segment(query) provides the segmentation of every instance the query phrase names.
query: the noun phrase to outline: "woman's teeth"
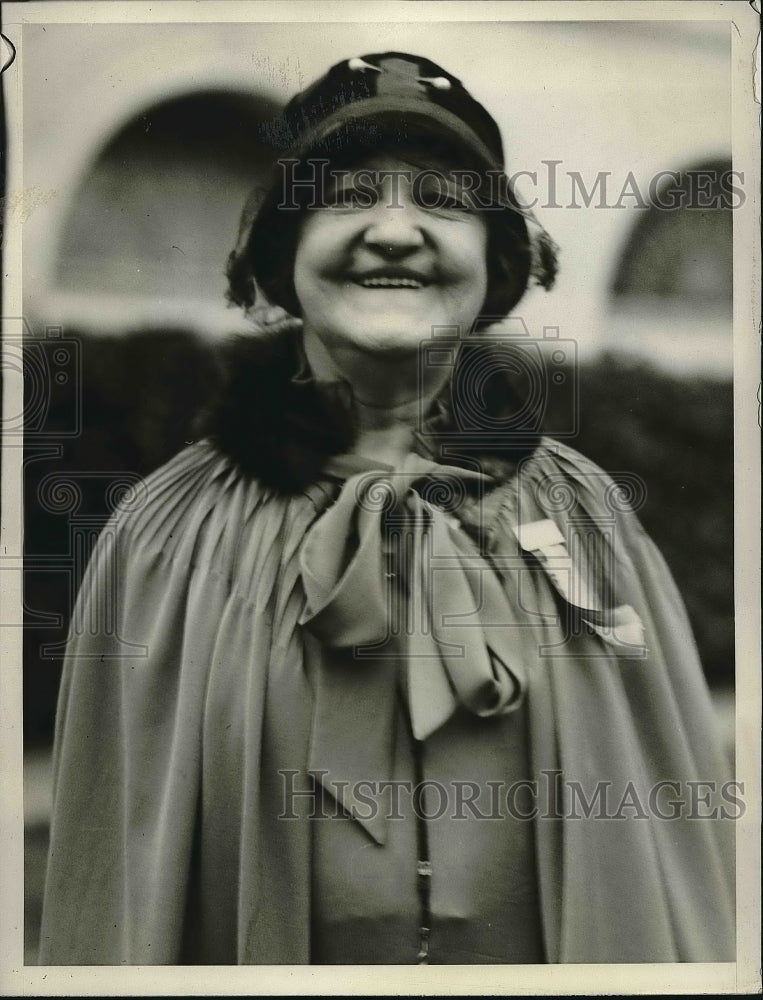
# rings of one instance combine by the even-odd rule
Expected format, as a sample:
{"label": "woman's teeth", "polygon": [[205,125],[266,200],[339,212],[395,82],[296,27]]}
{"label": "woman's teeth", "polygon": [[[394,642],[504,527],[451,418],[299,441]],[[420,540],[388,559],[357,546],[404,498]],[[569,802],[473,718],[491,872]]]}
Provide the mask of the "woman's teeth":
{"label": "woman's teeth", "polygon": [[424,287],[423,282],[416,279],[399,277],[400,278],[386,277],[373,277],[360,280],[360,284],[364,287],[369,288],[411,288],[416,289]]}

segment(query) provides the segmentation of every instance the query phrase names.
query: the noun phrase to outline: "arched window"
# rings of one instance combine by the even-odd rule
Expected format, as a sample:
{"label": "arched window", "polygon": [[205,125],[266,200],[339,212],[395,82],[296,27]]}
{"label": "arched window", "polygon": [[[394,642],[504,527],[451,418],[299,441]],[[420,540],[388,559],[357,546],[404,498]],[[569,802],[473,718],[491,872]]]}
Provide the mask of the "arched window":
{"label": "arched window", "polygon": [[169,99],[134,116],[100,151],[76,193],[62,231],[55,280],[57,289],[71,293],[97,294],[165,300],[206,297],[219,301],[225,293],[225,261],[236,240],[239,214],[248,194],[270,167],[273,151],[261,141],[261,124],[277,115],[278,105],[266,98],[223,91],[203,91]]}
{"label": "arched window", "polygon": [[651,205],[642,211],[624,246],[611,280],[605,342],[605,347],[647,357],[654,365],[687,375],[700,370],[729,377],[732,369],[733,209],[743,203],[743,180],[732,172],[730,160],[716,158],[665,174],[653,194]]}
{"label": "arched window", "polygon": [[732,188],[740,183],[732,174],[730,161],[718,159],[704,162],[665,177],[657,188],[653,203],[638,221],[623,252],[613,282],[612,291],[615,298],[646,296],[678,300],[690,306],[709,303],[730,308],[732,295],[732,209],[738,199]]}

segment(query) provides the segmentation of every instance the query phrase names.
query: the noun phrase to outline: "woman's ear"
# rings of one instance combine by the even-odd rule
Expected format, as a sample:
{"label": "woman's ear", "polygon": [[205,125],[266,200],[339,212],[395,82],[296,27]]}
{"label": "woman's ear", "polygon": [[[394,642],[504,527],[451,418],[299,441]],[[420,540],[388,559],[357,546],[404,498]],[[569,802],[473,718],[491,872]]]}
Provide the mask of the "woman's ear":
{"label": "woman's ear", "polygon": [[252,322],[256,332],[278,334],[287,329],[298,329],[302,321],[288,312],[280,306],[267,303],[259,296],[259,304],[247,312],[247,316]]}
{"label": "woman's ear", "polygon": [[228,281],[228,288],[226,292],[226,298],[229,303],[239,306],[247,312],[254,306],[256,298],[256,289],[248,254],[235,248],[228,257],[225,273]]}

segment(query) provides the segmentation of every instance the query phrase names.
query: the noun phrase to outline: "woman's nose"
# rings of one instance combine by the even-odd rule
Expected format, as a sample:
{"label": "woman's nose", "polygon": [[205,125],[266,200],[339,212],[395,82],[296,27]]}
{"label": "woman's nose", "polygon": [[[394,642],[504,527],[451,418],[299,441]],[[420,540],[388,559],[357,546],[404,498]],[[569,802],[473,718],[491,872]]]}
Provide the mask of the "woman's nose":
{"label": "woman's nose", "polygon": [[364,235],[366,245],[386,256],[402,256],[424,245],[424,235],[420,224],[421,220],[419,211],[412,205],[404,203],[395,205],[385,205],[380,198],[380,203],[372,209]]}

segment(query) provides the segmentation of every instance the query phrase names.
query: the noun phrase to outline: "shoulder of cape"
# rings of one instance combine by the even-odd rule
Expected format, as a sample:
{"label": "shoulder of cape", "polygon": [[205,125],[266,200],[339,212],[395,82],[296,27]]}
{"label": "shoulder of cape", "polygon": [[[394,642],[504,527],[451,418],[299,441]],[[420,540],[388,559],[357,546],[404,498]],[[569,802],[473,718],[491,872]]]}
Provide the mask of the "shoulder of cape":
{"label": "shoulder of cape", "polygon": [[[184,449],[165,464],[147,476],[115,510],[112,520],[118,536],[131,550],[154,551],[170,556],[177,554],[182,547],[189,552],[198,549],[199,538],[214,524],[217,536],[230,535],[232,529],[249,523],[252,514],[262,506],[285,508],[290,501],[256,479],[242,473],[236,463],[207,440],[202,440]],[[305,496],[298,499],[309,503]]]}
{"label": "shoulder of cape", "polygon": [[[210,555],[215,552],[215,543],[233,551],[243,536],[252,530],[266,535],[286,531],[288,514],[302,508],[315,514],[315,504],[310,491],[288,496],[241,470],[239,465],[207,439],[190,445],[144,479],[119,506],[112,517],[118,535],[126,550],[161,553],[170,558],[184,551],[189,562],[196,562],[205,538]],[[621,473],[616,481],[596,464],[569,446],[550,438],[543,438],[531,455],[518,464],[513,488],[525,496],[529,490],[554,517],[582,507],[595,521],[627,518],[637,523],[633,513],[645,496],[644,484],[634,475],[624,485]],[[216,541],[209,544],[208,535]]]}
{"label": "shoulder of cape", "polygon": [[571,511],[582,506],[596,521],[600,518],[626,520],[636,528],[641,529],[635,514],[646,500],[646,485],[641,477],[630,471],[609,472],[570,446],[551,437],[544,437],[531,455],[520,464],[518,474],[520,489],[531,489],[544,496],[546,502],[562,511]]}

